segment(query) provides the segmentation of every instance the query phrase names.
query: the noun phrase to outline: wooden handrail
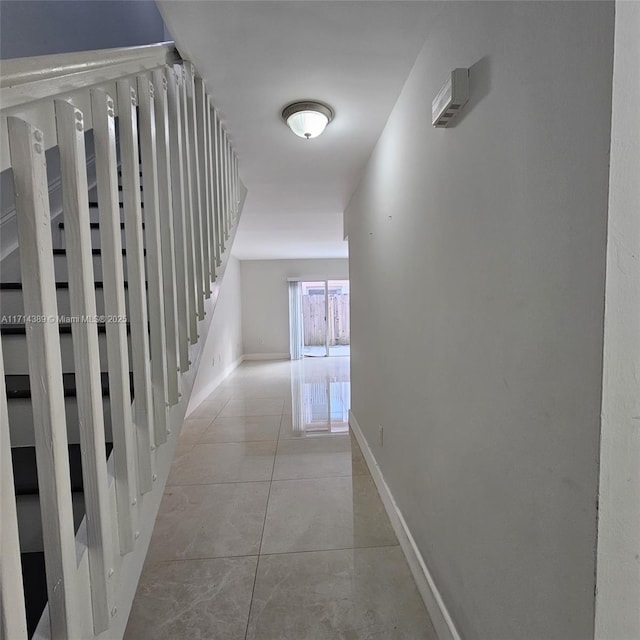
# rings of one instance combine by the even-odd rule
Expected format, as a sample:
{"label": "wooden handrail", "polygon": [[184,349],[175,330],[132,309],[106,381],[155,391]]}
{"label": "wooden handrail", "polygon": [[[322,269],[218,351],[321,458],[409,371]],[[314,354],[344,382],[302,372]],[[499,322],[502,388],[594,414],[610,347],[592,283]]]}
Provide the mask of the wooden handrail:
{"label": "wooden handrail", "polygon": [[[18,71],[12,75],[9,70],[8,80],[5,80],[5,63],[2,66],[2,73],[0,77],[0,110],[4,111],[24,106],[36,101],[54,97],[61,94],[67,94],[143,72],[179,61],[180,57],[174,47],[163,46],[159,49],[148,51],[143,50],[140,56],[119,57],[115,56],[88,64],[62,65],[58,67],[52,66],[45,68]],[[21,61],[41,59],[38,57]],[[96,52],[85,52],[89,55]]]}
{"label": "wooden handrail", "polygon": [[87,51],[0,61],[0,172],[10,167],[5,122],[5,117],[14,115],[21,116],[28,108],[30,121],[44,133],[43,147],[47,150],[57,143],[53,119],[53,99],[58,97],[71,101],[85,112],[85,129],[93,127],[87,91],[96,86],[105,87],[123,78],[129,77],[182,62],[181,56],[172,41],[144,46]]}
{"label": "wooden handrail", "polygon": [[0,88],[14,87],[23,84],[102,69],[106,67],[134,61],[139,62],[142,58],[153,60],[157,66],[173,64],[179,62],[181,58],[172,41],[168,41],[149,45],[95,50],[3,60],[0,64]]}

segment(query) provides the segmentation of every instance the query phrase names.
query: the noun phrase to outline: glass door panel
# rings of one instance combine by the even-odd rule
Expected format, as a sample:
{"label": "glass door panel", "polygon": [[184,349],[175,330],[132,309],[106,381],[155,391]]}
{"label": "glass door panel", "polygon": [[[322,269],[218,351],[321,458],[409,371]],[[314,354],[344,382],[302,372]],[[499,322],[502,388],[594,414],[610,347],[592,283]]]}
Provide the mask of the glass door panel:
{"label": "glass door panel", "polygon": [[316,281],[314,282],[302,282],[303,345],[303,356],[327,356],[327,285],[326,281]]}
{"label": "glass door panel", "polygon": [[328,291],[328,311],[327,318],[328,346],[328,352],[330,356],[349,355],[350,351],[350,289],[348,280],[329,280],[327,289]]}

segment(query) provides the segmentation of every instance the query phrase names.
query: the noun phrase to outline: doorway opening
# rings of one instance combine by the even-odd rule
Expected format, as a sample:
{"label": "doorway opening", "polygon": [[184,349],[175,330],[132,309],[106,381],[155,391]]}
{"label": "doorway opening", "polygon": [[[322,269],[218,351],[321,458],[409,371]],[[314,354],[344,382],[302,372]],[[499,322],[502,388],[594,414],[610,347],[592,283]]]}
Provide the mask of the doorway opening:
{"label": "doorway opening", "polygon": [[301,299],[300,312],[302,316],[302,355],[309,357],[346,356],[350,355],[350,320],[349,307],[350,297],[349,280],[324,280],[322,281],[304,281],[300,283],[301,293]]}

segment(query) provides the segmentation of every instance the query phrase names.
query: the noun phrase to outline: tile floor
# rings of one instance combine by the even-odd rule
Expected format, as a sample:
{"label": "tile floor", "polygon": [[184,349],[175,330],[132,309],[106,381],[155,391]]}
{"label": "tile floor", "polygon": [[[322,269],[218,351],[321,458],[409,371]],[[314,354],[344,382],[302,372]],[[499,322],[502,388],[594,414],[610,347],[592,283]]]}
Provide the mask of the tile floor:
{"label": "tile floor", "polygon": [[358,445],[348,429],[349,387],[349,359],[343,357],[243,364],[185,421],[124,639],[130,640],[436,640],[434,631]]}

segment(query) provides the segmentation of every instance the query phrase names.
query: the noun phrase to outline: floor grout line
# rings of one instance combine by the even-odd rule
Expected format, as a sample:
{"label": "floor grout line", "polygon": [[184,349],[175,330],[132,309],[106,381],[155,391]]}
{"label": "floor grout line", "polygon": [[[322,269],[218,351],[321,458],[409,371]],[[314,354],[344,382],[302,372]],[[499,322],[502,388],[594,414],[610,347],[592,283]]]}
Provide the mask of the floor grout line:
{"label": "floor grout line", "polygon": [[[240,484],[259,484],[268,483],[293,482],[313,480],[329,480],[335,478],[352,478],[371,477],[370,473],[361,473],[355,474],[351,473],[306,477],[279,478],[273,478],[273,470],[271,479],[255,480],[235,480],[211,482],[183,483],[166,484],[165,491],[172,487],[191,487],[215,485]],[[277,456],[274,456],[274,465],[275,461]]]}
{"label": "floor grout line", "polygon": [[185,558],[178,558],[160,559],[149,562],[149,565],[169,564],[175,562],[203,561],[204,560],[218,560],[242,558],[249,558],[253,557],[258,558],[272,556],[297,555],[311,553],[317,553],[345,551],[353,551],[367,549],[386,549],[399,547],[399,541],[391,544],[381,544],[358,546],[350,546],[331,548],[324,548],[300,550],[284,551],[265,553],[255,553],[227,555],[197,556]]}
{"label": "floor grout line", "polygon": [[179,562],[199,562],[209,560],[223,560],[254,557],[257,558],[259,557],[257,553],[253,553],[251,554],[242,554],[223,556],[202,556],[183,558],[161,559],[149,562],[149,566],[169,564]]}
{"label": "floor grout line", "polygon": [[386,549],[400,546],[398,540],[394,543],[357,546],[351,546],[332,548],[325,548],[302,550],[284,551],[264,553],[260,553],[258,557],[279,556],[312,553],[337,552],[338,551],[353,551],[367,549]]}
{"label": "floor grout line", "polygon": [[191,443],[184,443],[186,444],[201,445],[205,444],[212,445],[238,444],[257,443],[275,442],[276,443],[279,441],[276,439],[262,439],[260,440],[241,440],[227,441],[223,442],[219,441],[215,442],[199,441]]}
{"label": "floor grout line", "polygon": [[[246,628],[245,629],[245,640],[247,640],[249,626],[255,591],[255,589],[260,562],[260,557],[265,529],[270,497],[272,484],[273,484],[273,477],[277,452],[277,445],[276,447],[276,453],[274,454],[272,468],[271,477],[269,483],[269,490],[267,495],[267,499],[265,507],[265,513],[258,551],[258,559],[256,563],[256,567],[249,606]],[[282,426],[283,413],[281,413],[280,426]]]}
{"label": "floor grout line", "polygon": [[223,482],[192,483],[184,484],[166,484],[165,491],[173,487],[192,487],[209,486],[213,485],[217,486],[221,485],[240,484],[263,484],[270,483],[270,479],[266,479],[262,480],[243,480],[245,481],[234,480]]}

